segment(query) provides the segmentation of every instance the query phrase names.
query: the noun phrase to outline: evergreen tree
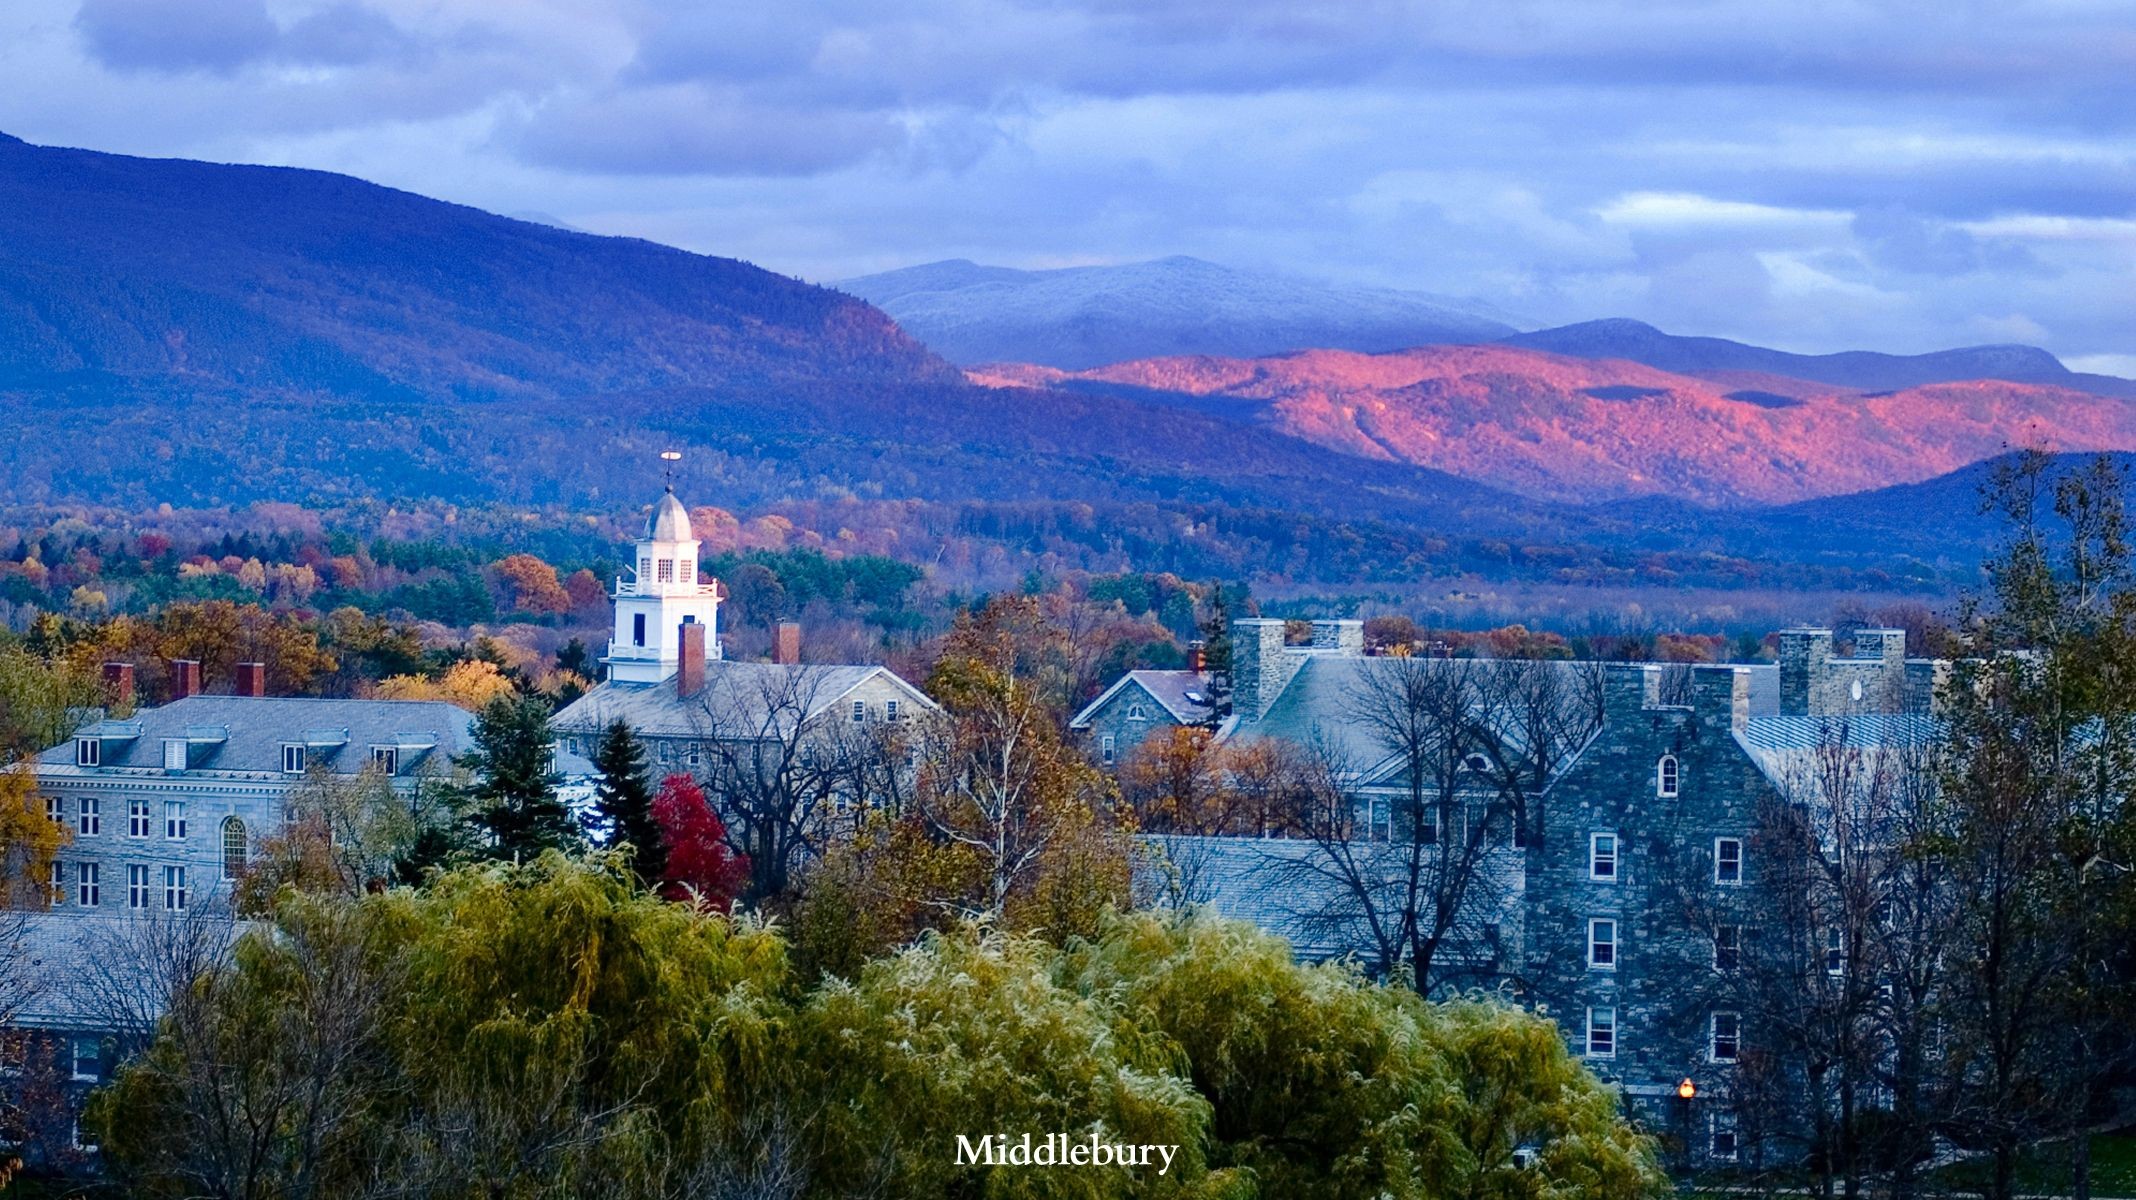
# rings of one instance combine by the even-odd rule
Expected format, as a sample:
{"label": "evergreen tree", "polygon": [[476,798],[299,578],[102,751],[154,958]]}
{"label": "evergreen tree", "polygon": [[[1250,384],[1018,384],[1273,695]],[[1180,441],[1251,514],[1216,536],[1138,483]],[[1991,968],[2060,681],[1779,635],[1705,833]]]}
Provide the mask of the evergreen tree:
{"label": "evergreen tree", "polygon": [[1209,590],[1208,614],[1201,627],[1204,639],[1204,658],[1211,712],[1209,723],[1213,726],[1220,723],[1231,712],[1231,678],[1233,651],[1229,628],[1231,620],[1222,584],[1212,584]]}
{"label": "evergreen tree", "polygon": [[595,793],[595,821],[612,842],[624,842],[633,847],[632,864],[640,879],[650,886],[659,883],[666,869],[667,849],[660,825],[653,818],[653,798],[644,746],[620,718],[603,733],[593,760],[600,774]]}
{"label": "evergreen tree", "polygon": [[551,734],[546,703],[537,698],[506,696],[492,702],[477,714],[473,735],[474,748],[457,761],[478,776],[467,792],[469,820],[491,838],[490,854],[504,860],[529,861],[546,849],[568,849],[579,841],[568,809],[556,792],[562,777],[553,770]]}

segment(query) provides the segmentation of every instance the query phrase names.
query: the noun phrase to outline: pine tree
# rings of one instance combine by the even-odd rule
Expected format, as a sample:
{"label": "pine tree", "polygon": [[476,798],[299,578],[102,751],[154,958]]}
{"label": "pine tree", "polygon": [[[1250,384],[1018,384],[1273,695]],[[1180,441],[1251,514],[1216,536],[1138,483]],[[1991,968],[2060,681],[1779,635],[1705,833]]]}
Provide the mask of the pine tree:
{"label": "pine tree", "polygon": [[645,749],[627,724],[619,719],[609,726],[601,738],[593,760],[600,774],[595,793],[595,821],[612,843],[627,843],[633,847],[632,864],[640,879],[650,886],[660,881],[666,868],[667,848],[660,824],[653,818],[653,798]]}
{"label": "pine tree", "polygon": [[1233,655],[1228,604],[1221,584],[1211,584],[1209,591],[1208,614],[1202,625],[1204,640],[1204,668],[1208,678],[1206,691],[1210,698],[1210,725],[1219,724],[1231,712],[1231,676]]}
{"label": "pine tree", "polygon": [[538,698],[509,696],[496,699],[477,714],[473,733],[474,748],[457,761],[478,777],[467,793],[471,823],[491,837],[490,853],[499,859],[528,861],[548,849],[566,849],[578,843],[578,834],[567,807],[556,792],[562,777],[553,770],[552,737],[548,724],[546,704]]}

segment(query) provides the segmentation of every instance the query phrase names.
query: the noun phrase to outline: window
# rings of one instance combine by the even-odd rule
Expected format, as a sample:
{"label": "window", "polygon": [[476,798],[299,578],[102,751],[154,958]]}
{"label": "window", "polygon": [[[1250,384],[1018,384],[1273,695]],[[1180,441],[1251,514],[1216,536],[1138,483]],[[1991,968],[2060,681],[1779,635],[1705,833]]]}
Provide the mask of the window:
{"label": "window", "polygon": [[1592,1058],[1613,1058],[1615,1049],[1615,1011],[1613,1007],[1590,1007],[1587,1013],[1586,1055]]}
{"label": "window", "polygon": [[165,739],[163,743],[163,766],[166,771],[184,771],[189,765],[189,743],[184,739]]}
{"label": "window", "polygon": [[372,765],[385,775],[393,775],[398,773],[398,748],[390,746],[378,746],[371,749]]}
{"label": "window", "polygon": [[1664,798],[1676,797],[1679,791],[1680,773],[1677,759],[1672,755],[1665,755],[1658,761],[1656,777],[1657,796]]}
{"label": "window", "polygon": [[306,769],[306,747],[302,744],[291,743],[282,745],[282,771],[288,774],[302,774]]}
{"label": "window", "polygon": [[1148,718],[1143,705],[1135,704],[1129,707],[1127,719],[1131,721],[1146,721]]}
{"label": "window", "polygon": [[128,908],[132,910],[146,910],[150,904],[150,881],[149,866],[141,864],[127,866],[128,886]]}
{"label": "window", "polygon": [[47,892],[47,904],[56,906],[65,903],[66,886],[64,876],[64,864],[56,859],[51,862]]}
{"label": "window", "polygon": [[1716,1161],[1733,1162],[1739,1158],[1739,1147],[1736,1118],[1733,1112],[1716,1112],[1712,1114],[1709,1146],[1711,1158]]}
{"label": "window", "polygon": [[95,767],[100,765],[101,742],[98,738],[85,737],[77,739],[76,746],[77,755],[76,760],[78,766]]}
{"label": "window", "polygon": [[92,836],[100,834],[100,799],[85,797],[78,800],[77,809],[77,834],[87,836]]}
{"label": "window", "polygon": [[866,715],[866,706],[864,701],[854,700],[851,706],[851,720],[855,723],[864,722]]}
{"label": "window", "polygon": [[663,558],[658,560],[657,567],[657,583],[673,583],[675,578],[674,560]]}
{"label": "window", "polygon": [[632,642],[634,646],[642,647],[646,645],[646,615],[642,613],[633,614],[633,629]]}
{"label": "window", "polygon": [[1612,833],[1596,833],[1591,835],[1590,858],[1590,879],[1613,882],[1617,879],[1617,836]]}
{"label": "window", "polygon": [[1115,762],[1116,752],[1116,739],[1114,734],[1103,734],[1100,740],[1101,760],[1107,764]]}
{"label": "window", "polygon": [[890,722],[897,722],[900,718],[900,702],[894,699],[885,701],[885,719]]}
{"label": "window", "polygon": [[248,862],[249,854],[247,831],[243,821],[234,815],[223,820],[221,828],[222,856],[222,877],[226,880],[234,880],[242,874]]}
{"label": "window", "polygon": [[1612,919],[1593,919],[1589,922],[1588,945],[1588,964],[1591,969],[1615,970],[1617,958],[1617,923]]}
{"label": "window", "polygon": [[99,864],[92,862],[77,863],[76,870],[77,881],[76,890],[77,903],[86,907],[97,907],[100,903]]}
{"label": "window", "polygon": [[694,583],[698,581],[694,569],[694,561],[688,558],[678,560],[677,576],[680,581],[687,583]]}
{"label": "window", "polygon": [[186,869],[182,866],[164,866],[163,871],[165,898],[165,910],[170,911],[184,911],[187,906]]}
{"label": "window", "polygon": [[71,1040],[72,1078],[77,1081],[96,1081],[100,1076],[101,1046],[96,1038],[78,1037]]}
{"label": "window", "polygon": [[1714,880],[1717,884],[1730,885],[1741,884],[1743,877],[1742,841],[1737,838],[1720,838],[1715,841]]}
{"label": "window", "polygon": [[1710,1055],[1712,1061],[1718,1063],[1732,1063],[1738,1060],[1740,1049],[1740,1016],[1734,1012],[1714,1012],[1711,1018]]}
{"label": "window", "polygon": [[[1369,798],[1369,839],[1376,842],[1387,842],[1391,840],[1391,805],[1384,797]],[[1422,840],[1427,844],[1436,842],[1436,815],[1426,814]]]}
{"label": "window", "polygon": [[45,814],[52,823],[62,825],[66,824],[65,800],[59,797],[46,797],[45,802]]}
{"label": "window", "polygon": [[1471,772],[1481,774],[1488,773],[1490,769],[1490,762],[1483,754],[1470,754],[1464,758],[1464,767]]}
{"label": "window", "polygon": [[1836,927],[1827,931],[1825,950],[1825,970],[1828,976],[1839,977],[1845,975],[1845,948],[1843,932]]}
{"label": "window", "polygon": [[179,801],[167,801],[164,806],[165,837],[169,840],[184,840],[187,836],[187,825],[184,802]]}
{"label": "window", "polygon": [[128,802],[128,836],[136,838],[146,838],[150,836],[151,828],[151,818],[149,804],[145,799]]}
{"label": "window", "polygon": [[642,556],[638,559],[637,576],[641,581],[652,573],[652,558],[648,556]]}
{"label": "window", "polygon": [[1741,960],[1742,930],[1739,924],[1722,924],[1715,927],[1714,938],[1713,965],[1715,970],[1725,972],[1738,970]]}

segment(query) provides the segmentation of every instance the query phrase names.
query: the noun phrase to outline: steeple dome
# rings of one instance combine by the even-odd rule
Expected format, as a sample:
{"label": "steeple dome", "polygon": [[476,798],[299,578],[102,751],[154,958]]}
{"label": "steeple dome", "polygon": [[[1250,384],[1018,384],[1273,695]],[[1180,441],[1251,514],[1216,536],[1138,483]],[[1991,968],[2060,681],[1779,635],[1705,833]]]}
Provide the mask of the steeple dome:
{"label": "steeple dome", "polygon": [[695,541],[690,521],[685,508],[670,489],[665,492],[656,505],[648,522],[646,539],[659,542],[684,542]]}

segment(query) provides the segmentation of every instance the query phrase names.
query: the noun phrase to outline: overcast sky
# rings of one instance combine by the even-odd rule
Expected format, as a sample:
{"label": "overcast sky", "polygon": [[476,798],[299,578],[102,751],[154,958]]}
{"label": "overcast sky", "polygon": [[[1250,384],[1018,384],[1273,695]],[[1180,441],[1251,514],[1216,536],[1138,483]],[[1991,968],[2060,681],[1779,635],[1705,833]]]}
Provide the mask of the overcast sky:
{"label": "overcast sky", "polygon": [[2136,376],[2136,2],[1537,0],[720,0],[5,0],[0,3],[0,130],[43,144],[330,169],[506,213],[542,212],[589,231],[637,235],[822,281],[945,257],[1035,267],[1191,254],[1232,264],[1471,296],[1550,324],[1611,314],[1806,351],[1867,347],[1909,352],[1992,340],[2041,343],[2080,366]]}

